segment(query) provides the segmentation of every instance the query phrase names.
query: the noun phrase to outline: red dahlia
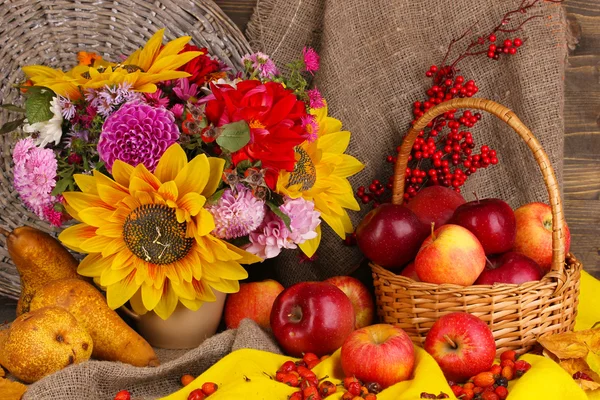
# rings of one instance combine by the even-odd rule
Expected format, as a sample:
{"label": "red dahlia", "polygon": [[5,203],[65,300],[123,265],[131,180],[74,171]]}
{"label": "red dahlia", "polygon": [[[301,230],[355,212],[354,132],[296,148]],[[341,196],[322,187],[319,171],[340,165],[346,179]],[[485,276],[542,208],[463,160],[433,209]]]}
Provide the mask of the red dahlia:
{"label": "red dahlia", "polygon": [[262,83],[256,80],[247,80],[238,83],[236,88],[229,85],[210,85],[215,98],[208,101],[205,110],[208,121],[217,127],[242,120],[246,121],[250,128],[250,142],[240,150],[232,154],[233,163],[236,164],[247,159],[252,162],[261,161],[266,173],[265,179],[270,188],[274,189],[280,170],[294,171],[295,157],[294,147],[300,144],[307,139],[307,133],[303,127],[301,119],[307,115],[304,103],[298,99],[291,90],[285,88],[282,84],[275,82]]}
{"label": "red dahlia", "polygon": [[187,78],[191,83],[194,83],[200,86],[213,79],[211,75],[219,70],[219,62],[209,57],[207,48],[199,48],[192,45],[186,44],[181,52],[182,53],[192,51],[201,51],[203,54],[193,59],[178,69],[180,71],[190,72],[191,76]]}

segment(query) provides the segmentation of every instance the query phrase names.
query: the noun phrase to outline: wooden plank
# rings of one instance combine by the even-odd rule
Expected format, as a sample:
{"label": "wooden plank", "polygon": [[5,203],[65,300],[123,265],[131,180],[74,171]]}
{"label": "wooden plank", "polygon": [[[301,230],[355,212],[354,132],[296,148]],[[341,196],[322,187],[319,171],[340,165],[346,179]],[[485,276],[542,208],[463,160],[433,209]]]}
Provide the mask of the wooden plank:
{"label": "wooden plank", "polygon": [[563,172],[564,182],[563,190],[566,198],[570,200],[600,200],[600,166],[598,160],[583,159],[573,158],[565,159]]}
{"label": "wooden plank", "polygon": [[245,33],[246,26],[257,2],[256,0],[215,0],[215,2],[231,19],[239,28],[243,32]]}

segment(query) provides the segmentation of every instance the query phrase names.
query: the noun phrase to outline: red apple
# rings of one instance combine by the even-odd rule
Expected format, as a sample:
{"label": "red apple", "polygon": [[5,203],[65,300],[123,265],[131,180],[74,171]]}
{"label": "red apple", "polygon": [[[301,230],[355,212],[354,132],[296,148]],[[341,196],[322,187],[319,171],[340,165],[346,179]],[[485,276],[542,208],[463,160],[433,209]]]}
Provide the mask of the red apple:
{"label": "red apple", "polygon": [[287,354],[296,357],[301,357],[303,353],[314,353],[321,356],[331,353],[341,346],[348,335],[354,330],[355,318],[353,306],[350,300],[343,291],[330,283],[320,282],[301,282],[289,287],[279,294],[273,305],[270,321],[273,333],[278,342]]}
{"label": "red apple", "polygon": [[329,278],[323,281],[334,285],[344,292],[350,299],[354,309],[355,315],[355,330],[372,324],[374,316],[374,303],[371,294],[365,285],[357,279],[349,276],[338,276]]}
{"label": "red apple", "polygon": [[388,324],[377,324],[354,331],[344,342],[341,349],[341,363],[345,376],[353,376],[364,382],[377,382],[383,389],[394,384],[411,378],[415,362],[414,346],[409,337],[402,329]]}
{"label": "red apple", "polygon": [[272,306],[276,297],[285,289],[279,282],[272,280],[266,280],[261,282],[242,283],[238,292],[228,295],[224,309],[224,318],[227,328],[232,329],[238,327],[242,319],[249,318],[253,320],[260,326],[266,329],[270,328],[270,318]]}
{"label": "red apple", "polygon": [[496,283],[521,284],[521,283],[540,280],[544,275],[544,273],[536,262],[524,255],[514,252],[509,252],[500,256],[490,259],[492,266],[488,265],[480,275],[475,283],[478,285],[490,285]]}
{"label": "red apple", "polygon": [[449,221],[457,207],[465,203],[465,201],[461,194],[447,187],[436,185],[423,188],[418,192],[416,196],[409,200],[407,207],[412,210],[423,223],[428,226],[433,222],[436,227],[440,227]]}
{"label": "red apple", "polygon": [[401,271],[400,275],[410,278],[418,282],[420,280],[416,272],[415,266],[415,262],[411,262]]}
{"label": "red apple", "polygon": [[[545,203],[534,202],[522,206],[515,211],[516,223],[516,237],[513,250],[529,257],[539,264],[540,267],[546,272],[550,271],[552,259],[552,220],[551,207]],[[570,232],[565,223],[565,254],[568,253],[570,246]]]}
{"label": "red apple", "polygon": [[498,199],[484,199],[468,202],[458,207],[455,211],[449,223],[463,226],[473,233],[478,239],[484,249],[486,255],[505,253],[513,248],[516,234],[516,224],[514,212],[508,204],[502,200]]}
{"label": "red apple", "polygon": [[420,245],[427,235],[428,228],[422,224],[414,213],[404,206],[387,203],[379,206],[367,214],[356,229],[356,237],[359,248],[368,259],[381,266],[390,269],[399,268],[414,259]]}
{"label": "red apple", "polygon": [[455,312],[439,318],[434,324],[427,335],[423,348],[436,360],[447,379],[459,383],[479,373],[490,369],[494,361],[496,353],[496,348],[493,334],[486,324],[475,316],[462,312]]}
{"label": "red apple", "polygon": [[420,281],[439,284],[448,283],[466,286],[472,285],[485,267],[486,261],[484,250],[476,237],[468,230],[458,225],[447,224],[439,228],[424,241],[415,259],[415,269]]}

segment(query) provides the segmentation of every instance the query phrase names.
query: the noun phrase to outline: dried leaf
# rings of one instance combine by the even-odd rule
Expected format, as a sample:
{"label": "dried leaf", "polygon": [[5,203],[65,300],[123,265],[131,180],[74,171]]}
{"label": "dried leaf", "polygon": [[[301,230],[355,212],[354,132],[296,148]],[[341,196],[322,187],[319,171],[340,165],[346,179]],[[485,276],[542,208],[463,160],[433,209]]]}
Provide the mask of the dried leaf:
{"label": "dried leaf", "polygon": [[10,381],[4,378],[0,378],[0,393],[2,393],[2,400],[20,400],[27,389],[27,387],[21,383]]}

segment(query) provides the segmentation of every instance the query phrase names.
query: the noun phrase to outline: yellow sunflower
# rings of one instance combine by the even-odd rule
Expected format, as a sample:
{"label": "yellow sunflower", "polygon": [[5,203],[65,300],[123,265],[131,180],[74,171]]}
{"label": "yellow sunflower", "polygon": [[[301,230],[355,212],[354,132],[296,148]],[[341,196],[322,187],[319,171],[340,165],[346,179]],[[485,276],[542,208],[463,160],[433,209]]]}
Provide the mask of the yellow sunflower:
{"label": "yellow sunflower", "polygon": [[108,62],[99,57],[93,61],[93,65],[79,65],[66,72],[40,65],[27,66],[22,68],[28,79],[32,81],[34,85],[48,87],[57,94],[75,100],[81,97],[81,92],[79,88],[98,88],[108,85],[114,85],[126,82],[130,83],[135,91],[151,93],[156,91],[156,83],[167,80],[182,78],[190,76],[187,72],[176,70],[180,67],[203,53],[194,51],[179,53],[192,37],[186,36],[178,38],[162,46],[164,29],[160,29],[152,36],[143,48],[136,51],[123,62],[119,64]]}
{"label": "yellow sunflower", "polygon": [[203,207],[207,198],[215,192],[220,182],[225,160],[200,155],[188,162],[185,153],[179,144],[173,144],[161,157],[154,174],[149,172],[142,163],[135,167],[117,160],[112,168],[114,180],[96,171],[91,175],[75,175],[75,180],[82,192],[64,192],[67,211],[81,223],[65,229],[58,238],[72,250],[88,254],[78,267],[78,274],[92,278],[107,291],[107,304],[115,310],[129,300],[135,311],[142,314],[151,309],[162,318],[167,320],[179,302],[188,308],[196,311],[202,304],[216,299],[213,289],[231,294],[240,290],[238,281],[247,277],[247,272],[239,263],[255,263],[261,259],[211,235],[215,226],[212,215]]}
{"label": "yellow sunflower", "polygon": [[[310,113],[315,116],[318,126],[317,139],[311,142],[306,141],[296,148],[296,164],[293,172],[281,170],[277,183],[277,192],[292,198],[302,197],[307,200],[315,202],[315,209],[321,213],[321,217],[343,240],[347,233],[353,232],[352,223],[348,215],[347,210],[359,211],[360,207],[354,196],[354,192],[347,178],[357,173],[363,169],[364,165],[355,158],[344,153],[349,145],[351,133],[343,130],[341,121],[328,116],[328,110],[326,105],[319,109],[311,109]],[[321,233],[319,228],[317,238],[299,245],[303,252],[310,257],[315,253],[320,241]]]}

